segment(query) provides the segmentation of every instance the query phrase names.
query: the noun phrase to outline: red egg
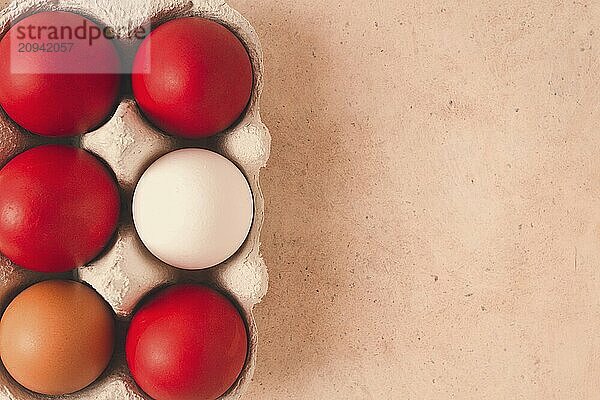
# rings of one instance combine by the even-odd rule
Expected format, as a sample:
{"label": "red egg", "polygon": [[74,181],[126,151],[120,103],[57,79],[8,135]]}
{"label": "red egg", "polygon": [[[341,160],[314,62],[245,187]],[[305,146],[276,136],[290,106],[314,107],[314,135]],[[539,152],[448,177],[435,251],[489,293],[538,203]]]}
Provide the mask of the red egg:
{"label": "red egg", "polygon": [[143,391],[156,400],[214,400],[226,392],[235,382],[245,363],[248,347],[246,327],[236,307],[225,297],[216,291],[207,287],[198,285],[177,285],[163,290],[149,300],[134,316],[126,338],[126,358],[133,377]]}
{"label": "red egg", "polygon": [[101,28],[93,22],[79,15],[67,12],[42,12],[28,17],[16,23],[0,41],[0,105],[17,124],[36,134],[47,136],[69,136],[81,134],[92,130],[104,121],[115,107],[120,89],[120,57],[111,39],[114,35],[110,30]]}
{"label": "red egg", "polygon": [[165,23],[152,32],[141,45],[134,62],[132,81],[134,96],[145,115],[159,128],[171,134],[187,138],[198,138],[211,136],[230,127],[243,113],[250,99],[253,82],[252,66],[246,49],[237,37],[225,27],[215,22],[200,18],[181,18]]}
{"label": "red egg", "polygon": [[120,203],[118,188],[106,167],[92,155],[83,150],[73,147],[52,145],[34,148],[14,157],[0,172],[0,252],[18,265],[31,270],[50,273],[67,271],[83,265],[98,255],[105,246],[115,230],[119,215]]}

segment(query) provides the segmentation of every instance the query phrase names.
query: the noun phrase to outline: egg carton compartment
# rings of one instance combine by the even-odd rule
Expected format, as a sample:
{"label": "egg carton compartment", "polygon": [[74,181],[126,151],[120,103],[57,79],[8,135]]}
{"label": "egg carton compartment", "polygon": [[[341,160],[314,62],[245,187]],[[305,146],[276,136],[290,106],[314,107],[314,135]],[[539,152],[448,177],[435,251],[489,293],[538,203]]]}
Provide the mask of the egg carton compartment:
{"label": "egg carton compartment", "polygon": [[[48,279],[74,279],[90,285],[110,304],[117,318],[118,334],[113,360],[104,375],[89,387],[70,395],[49,397],[30,392],[15,382],[0,365],[0,400],[51,399],[121,399],[125,400],[148,399],[130,377],[125,361],[123,343],[128,324],[140,301],[157,289],[175,283],[194,282],[205,283],[220,290],[237,303],[248,329],[249,349],[246,364],[236,383],[222,398],[239,399],[252,378],[257,354],[257,332],[252,310],[266,293],[268,282],[267,268],[260,254],[260,235],[264,214],[264,202],[259,183],[259,174],[269,158],[271,136],[260,118],[259,103],[263,85],[263,67],[262,52],[256,32],[242,16],[222,1],[202,0],[161,0],[149,2],[142,0],[115,1],[111,0],[24,1],[18,0],[0,12],[0,37],[4,35],[15,21],[40,11],[71,11],[82,15],[102,25],[114,28],[118,38],[115,43],[129,68],[139,42],[132,37],[137,27],[152,23],[153,27],[175,18],[197,16],[217,21],[235,33],[248,50],[253,67],[254,87],[248,108],[238,122],[225,132],[204,140],[179,139],[161,132],[145,119],[131,95],[126,92],[111,118],[95,131],[70,139],[59,139],[36,136],[20,128],[0,109],[0,169],[13,157],[29,148],[50,143],[65,143],[81,147],[100,158],[112,169],[121,191],[122,200],[121,220],[111,243],[100,256],[86,265],[66,274],[41,274],[22,269],[0,254],[0,304],[3,310],[19,292],[35,282]],[[184,271],[165,264],[152,255],[141,242],[132,223],[131,206],[134,189],[143,172],[157,159],[173,150],[191,147],[204,148],[218,152],[236,164],[248,179],[254,197],[254,220],[248,238],[235,255],[220,265],[202,271]]]}

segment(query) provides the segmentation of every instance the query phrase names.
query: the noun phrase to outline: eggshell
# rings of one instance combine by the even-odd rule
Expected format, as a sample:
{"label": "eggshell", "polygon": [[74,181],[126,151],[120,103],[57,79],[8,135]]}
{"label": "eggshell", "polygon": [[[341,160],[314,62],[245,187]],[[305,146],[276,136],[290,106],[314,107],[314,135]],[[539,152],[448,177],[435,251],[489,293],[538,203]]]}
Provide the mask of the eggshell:
{"label": "eggshell", "polygon": [[0,251],[21,267],[42,272],[64,272],[83,265],[97,256],[106,245],[116,228],[119,215],[120,199],[116,182],[100,160],[82,149],[69,146],[49,145],[32,148],[18,155],[0,170],[0,247]]}
{"label": "eggshell", "polygon": [[236,308],[226,297],[216,291],[205,286],[189,285],[174,285],[151,297],[134,316],[126,340],[126,358],[133,376],[142,389],[155,400],[214,400],[227,391],[237,378],[241,371],[246,359],[248,346],[246,330],[243,320]]}
{"label": "eggshell", "polygon": [[86,286],[78,282],[53,280],[36,284],[23,291],[9,304],[0,321],[0,355],[3,363],[13,378],[28,389],[42,394],[57,395],[72,393],[84,388],[98,378],[107,366],[113,353],[114,341],[114,321],[108,306],[98,294]]}
{"label": "eggshell", "polygon": [[179,18],[165,23],[157,28],[145,39],[137,53],[133,66],[132,85],[135,98],[146,116],[165,132],[187,138],[197,138],[210,136],[219,133],[233,124],[240,116],[248,104],[252,90],[252,66],[245,48],[235,35],[221,24],[202,18]]}
{"label": "eggshell", "polygon": [[202,149],[182,149],[163,156],[148,168],[140,180],[135,191],[133,202],[133,218],[139,235],[146,246],[154,255],[166,263],[176,267],[191,270],[208,268],[221,263],[233,255],[241,246],[249,233],[253,216],[253,198],[248,182],[242,173],[233,163],[217,153]]}
{"label": "eggshell", "polygon": [[[114,44],[109,40],[103,37],[90,41],[71,36],[63,41],[52,40],[48,27],[60,26],[67,28],[72,32],[81,27],[100,29],[96,24],[83,16],[68,12],[41,12],[28,17],[16,23],[0,42],[0,104],[7,113],[17,124],[34,133],[46,136],[65,136],[78,135],[92,130],[102,123],[116,107],[120,84],[120,59]],[[54,48],[54,44],[58,44],[58,51],[23,51],[26,46],[46,46]],[[71,46],[69,51],[60,51],[60,46],[67,43]],[[47,28],[39,33],[37,28]]]}

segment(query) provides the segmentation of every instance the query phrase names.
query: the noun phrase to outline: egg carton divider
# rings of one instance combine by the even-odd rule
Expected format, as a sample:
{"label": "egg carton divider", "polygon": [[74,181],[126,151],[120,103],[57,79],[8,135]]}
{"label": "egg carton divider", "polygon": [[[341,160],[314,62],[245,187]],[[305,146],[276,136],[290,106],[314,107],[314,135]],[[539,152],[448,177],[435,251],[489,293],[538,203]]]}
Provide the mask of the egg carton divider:
{"label": "egg carton divider", "polygon": [[[8,31],[14,22],[35,13],[45,11],[69,11],[80,14],[102,25],[115,28],[118,36],[116,43],[126,66],[130,66],[138,44],[131,36],[137,27],[149,24],[155,26],[175,18],[197,16],[217,21],[228,28],[242,41],[249,53],[253,68],[254,78],[253,92],[246,111],[234,126],[210,139],[197,141],[183,140],[161,133],[146,120],[129,93],[125,93],[109,120],[95,130],[76,138],[59,140],[33,135],[15,124],[0,109],[0,168],[16,155],[32,147],[52,143],[60,143],[78,146],[98,156],[110,167],[119,185],[125,203],[117,231],[109,247],[96,259],[71,273],[56,275],[40,274],[21,269],[0,254],[0,305],[4,308],[16,294],[30,285],[41,280],[62,278],[78,280],[91,286],[111,305],[118,322],[118,339],[114,357],[104,375],[90,386],[74,394],[62,396],[45,396],[30,392],[15,382],[0,365],[0,400],[58,399],[130,400],[149,399],[137,386],[129,375],[123,353],[123,341],[129,320],[141,301],[156,289],[175,283],[194,282],[205,283],[222,291],[237,303],[248,329],[249,351],[245,366],[236,383],[221,399],[240,399],[250,382],[256,363],[258,338],[253,309],[266,293],[269,284],[266,266],[260,254],[260,236],[264,215],[264,201],[259,182],[260,171],[269,159],[271,140],[268,130],[261,120],[259,104],[263,86],[263,54],[257,34],[248,21],[223,1],[203,0],[159,0],[155,1],[135,0],[68,0],[62,1],[18,0],[0,11],[0,38]],[[160,262],[142,244],[131,221],[130,204],[133,191],[142,173],[152,162],[171,151],[187,147],[207,148],[222,154],[237,165],[249,181],[254,197],[254,220],[248,238],[235,255],[222,264],[204,271],[183,271]]]}

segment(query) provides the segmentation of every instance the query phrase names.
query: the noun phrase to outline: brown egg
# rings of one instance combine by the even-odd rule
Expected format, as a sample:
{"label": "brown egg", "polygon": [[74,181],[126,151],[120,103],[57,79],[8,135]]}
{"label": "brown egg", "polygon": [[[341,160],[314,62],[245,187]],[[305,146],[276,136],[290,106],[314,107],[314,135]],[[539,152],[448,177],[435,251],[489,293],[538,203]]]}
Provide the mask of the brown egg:
{"label": "brown egg", "polygon": [[95,291],[78,282],[53,280],[36,284],[23,291],[9,304],[0,322],[0,357],[11,376],[24,387],[32,391],[48,395],[56,395],[72,393],[84,388],[96,380],[106,368],[111,358],[114,345],[114,319],[106,303]]}

